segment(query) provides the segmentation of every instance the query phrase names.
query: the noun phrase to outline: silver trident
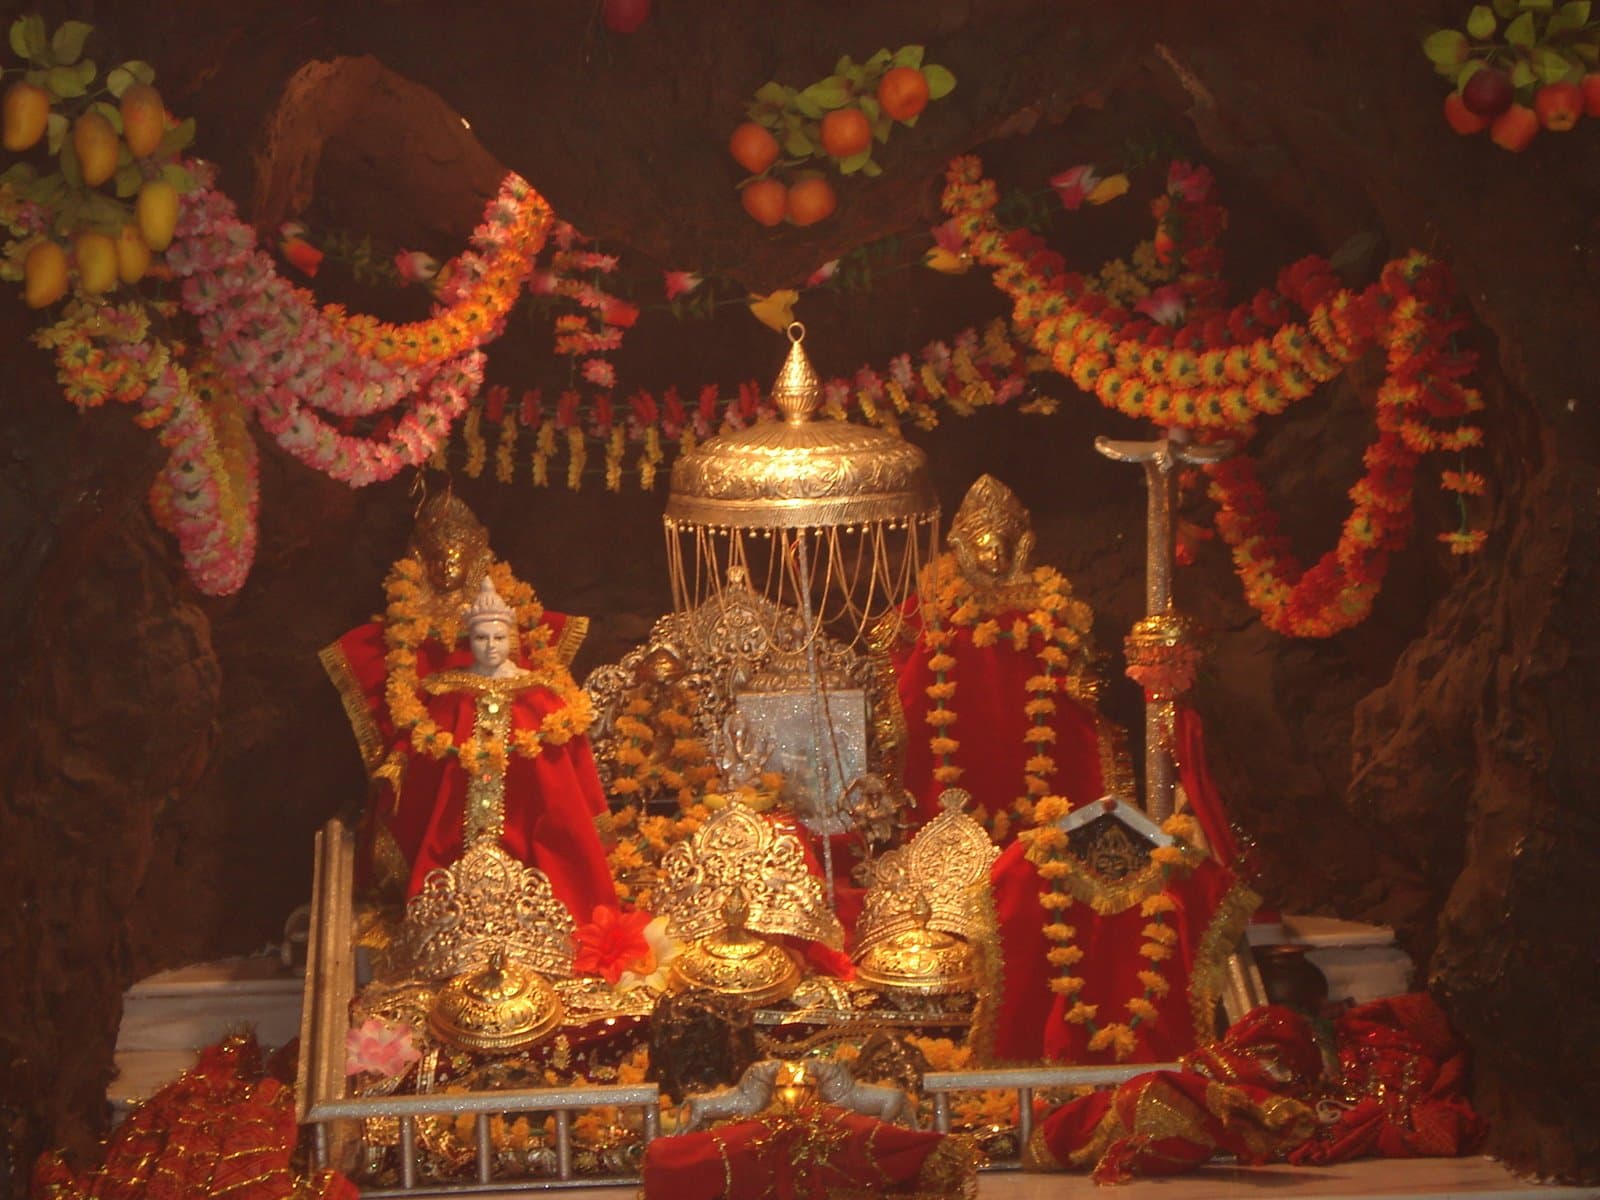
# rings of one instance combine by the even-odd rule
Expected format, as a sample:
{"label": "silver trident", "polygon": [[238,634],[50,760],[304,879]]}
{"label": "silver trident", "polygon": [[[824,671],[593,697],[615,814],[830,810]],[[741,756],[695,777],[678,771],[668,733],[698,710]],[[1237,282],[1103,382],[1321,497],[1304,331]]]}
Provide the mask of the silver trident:
{"label": "silver trident", "polygon": [[[1147,489],[1146,616],[1166,615],[1172,608],[1171,582],[1174,559],[1174,534],[1172,516],[1176,487],[1176,467],[1178,463],[1200,465],[1218,462],[1233,452],[1233,442],[1191,443],[1187,429],[1173,427],[1160,439],[1152,441],[1113,440],[1102,436],[1095,439],[1096,450],[1113,461],[1143,464]],[[1162,702],[1145,700],[1145,810],[1157,822],[1171,815],[1174,807],[1174,762],[1162,734]]]}

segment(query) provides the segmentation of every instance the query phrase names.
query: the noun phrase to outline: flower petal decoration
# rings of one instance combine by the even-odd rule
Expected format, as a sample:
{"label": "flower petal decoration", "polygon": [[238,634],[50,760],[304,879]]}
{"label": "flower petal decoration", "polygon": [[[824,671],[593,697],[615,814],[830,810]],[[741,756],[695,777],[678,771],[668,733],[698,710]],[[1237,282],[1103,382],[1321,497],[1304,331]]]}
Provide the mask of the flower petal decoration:
{"label": "flower petal decoration", "polygon": [[799,292],[793,289],[779,289],[765,296],[752,296],[749,302],[749,310],[759,321],[778,332],[784,331],[794,320],[793,307],[799,298]]}
{"label": "flower petal decoration", "polygon": [[577,928],[574,933],[576,948],[573,967],[578,974],[598,975],[615,985],[626,970],[646,975],[655,970],[655,954],[644,932],[652,919],[652,914],[642,910],[623,912],[613,906],[596,906],[590,922]]}
{"label": "flower petal decoration", "polygon": [[670,301],[694,291],[703,283],[702,277],[693,271],[663,271],[665,298]]}
{"label": "flower petal decoration", "polygon": [[346,1033],[346,1076],[368,1073],[384,1078],[393,1078],[401,1075],[420,1059],[420,1052],[416,1047],[412,1027],[406,1024],[390,1024],[372,1016]]}

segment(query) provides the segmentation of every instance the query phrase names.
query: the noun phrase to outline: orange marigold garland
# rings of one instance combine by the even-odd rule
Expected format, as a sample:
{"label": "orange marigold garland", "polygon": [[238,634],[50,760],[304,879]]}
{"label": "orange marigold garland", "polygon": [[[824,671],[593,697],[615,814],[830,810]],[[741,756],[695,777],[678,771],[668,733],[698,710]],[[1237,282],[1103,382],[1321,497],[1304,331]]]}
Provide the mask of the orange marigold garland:
{"label": "orange marigold garland", "polygon": [[[1148,919],[1141,932],[1140,956],[1147,964],[1136,973],[1141,993],[1124,1001],[1126,1020],[1106,1021],[1100,1018],[1101,1005],[1088,1003],[1080,997],[1087,980],[1072,971],[1085,955],[1076,943],[1077,931],[1060,918],[1079,898],[1068,887],[1068,878],[1079,868],[1069,856],[1067,835],[1058,825],[1072,807],[1064,797],[1053,795],[1042,798],[1032,809],[1033,827],[1022,833],[1026,856],[1049,887],[1038,899],[1048,916],[1042,932],[1053,945],[1045,957],[1059,973],[1050,982],[1051,990],[1066,999],[1065,1021],[1083,1026],[1089,1034],[1087,1047],[1090,1052],[1110,1051],[1118,1062],[1126,1059],[1138,1048],[1134,1031],[1141,1022],[1157,1020],[1156,1002],[1169,993],[1171,985],[1161,965],[1172,956],[1179,936],[1166,919],[1178,906],[1167,890],[1170,882],[1187,874],[1204,856],[1193,844],[1195,825],[1191,817],[1180,814],[1168,819],[1162,827],[1174,840],[1172,845],[1152,848],[1151,859],[1160,869],[1140,902],[1140,915]],[[1114,910],[1094,896],[1086,901],[1093,910],[1104,915]]]}
{"label": "orange marigold garland", "polygon": [[1051,567],[1036,568],[1031,576],[1033,608],[1002,626],[984,597],[956,564],[953,555],[946,554],[924,571],[920,593],[930,599],[933,621],[921,636],[931,654],[927,664],[935,680],[925,689],[930,702],[924,718],[932,733],[930,745],[934,758],[933,778],[943,786],[955,786],[964,771],[954,760],[961,744],[952,732],[958,718],[951,702],[958,686],[954,675],[957,660],[948,650],[960,629],[970,629],[972,645],[982,650],[1005,639],[1018,654],[1033,646],[1040,672],[1025,681],[1028,696],[1023,709],[1029,720],[1022,736],[1029,749],[1021,791],[1008,811],[991,814],[991,834],[1003,840],[1013,817],[1029,821],[1036,800],[1047,794],[1058,764],[1050,751],[1057,734],[1050,723],[1057,711],[1055,695],[1062,685],[1060,671],[1082,667],[1089,655],[1086,640],[1093,618],[1088,606],[1073,597],[1067,579]]}
{"label": "orange marigold garland", "polygon": [[[1378,437],[1366,454],[1367,475],[1349,492],[1354,505],[1337,546],[1306,571],[1291,556],[1250,461],[1242,454],[1210,470],[1219,532],[1230,547],[1248,599],[1271,629],[1295,636],[1328,636],[1359,623],[1370,611],[1392,553],[1411,531],[1414,469],[1424,453],[1461,451],[1481,443],[1481,430],[1460,420],[1483,406],[1478,392],[1460,382],[1475,366],[1475,355],[1454,346],[1453,336],[1464,324],[1450,311],[1450,278],[1444,266],[1417,252],[1387,264],[1376,283],[1359,292],[1342,287],[1326,260],[1310,256],[1283,270],[1275,284],[1229,310],[1221,308],[1221,253],[1214,243],[1226,223],[1207,170],[1173,164],[1165,193],[1152,207],[1158,222],[1154,251],[1172,270],[1176,321],[1164,324],[1143,301],[1130,310],[1108,294],[1104,282],[1066,270],[1064,259],[1027,230],[1002,231],[994,214],[999,192],[973,157],[953,161],[943,202],[974,257],[994,269],[995,283],[1013,299],[1013,323],[1056,370],[1118,412],[1212,437],[1250,438],[1260,417],[1279,413],[1375,347],[1386,354],[1386,377],[1376,399]],[[1480,547],[1484,534],[1464,529],[1440,536],[1457,554]],[[1303,325],[1289,321],[1297,311],[1307,314]]]}
{"label": "orange marigold garland", "polygon": [[[453,647],[462,633],[459,619],[452,619],[441,629],[418,602],[424,590],[423,566],[410,556],[397,562],[384,582],[388,602],[384,632],[389,673],[385,696],[394,727],[407,732],[413,749],[437,759],[456,754],[471,771],[504,771],[506,744],[470,737],[457,746],[452,735],[429,718],[417,672],[417,649],[430,637]],[[542,622],[544,611],[531,586],[516,579],[506,564],[496,562],[488,570],[498,592],[514,610],[519,637],[537,682],[550,690],[561,703],[543,719],[538,728],[513,730],[508,748],[523,758],[536,758],[547,745],[559,746],[586,732],[594,717],[591,701],[555,657],[549,626]]]}

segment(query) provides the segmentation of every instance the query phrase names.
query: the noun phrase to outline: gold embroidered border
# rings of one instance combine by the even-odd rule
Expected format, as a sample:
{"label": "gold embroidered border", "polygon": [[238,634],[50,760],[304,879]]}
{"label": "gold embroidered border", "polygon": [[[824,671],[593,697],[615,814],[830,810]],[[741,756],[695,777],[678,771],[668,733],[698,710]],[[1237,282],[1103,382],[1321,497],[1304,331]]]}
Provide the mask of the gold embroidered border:
{"label": "gold embroidered border", "polygon": [[586,616],[568,616],[565,622],[560,636],[554,648],[555,657],[562,666],[569,667],[589,633],[591,620]]}
{"label": "gold embroidered border", "polygon": [[997,1033],[998,1016],[1004,1000],[1005,956],[998,926],[998,920],[992,886],[974,888],[974,898],[978,911],[979,935],[974,944],[978,982],[975,1007],[968,1037],[974,1060],[981,1064],[992,1064]]}
{"label": "gold embroidered border", "polygon": [[346,715],[370,778],[382,760],[384,751],[380,735],[371,714],[366,697],[340,645],[336,641],[319,651],[319,658],[327,675],[339,694]]}
{"label": "gold embroidered border", "polygon": [[1201,856],[1197,853],[1181,862],[1169,865],[1152,860],[1141,870],[1114,882],[1107,881],[1069,854],[1057,860],[1074,868],[1058,881],[1060,887],[1080,903],[1085,904],[1102,916],[1114,915],[1144,901],[1190,871]]}
{"label": "gold embroidered border", "polygon": [[504,689],[486,688],[477,695],[474,729],[474,736],[487,743],[501,748],[502,757],[497,768],[475,774],[468,783],[463,818],[463,846],[470,846],[481,836],[502,837],[505,826],[506,773],[503,755],[510,752],[507,743],[511,728],[511,708]]}
{"label": "gold embroidered border", "polygon": [[1215,1007],[1227,984],[1227,961],[1235,951],[1251,916],[1260,905],[1262,898],[1240,882],[1236,882],[1223,897],[1196,949],[1189,985],[1189,999],[1197,1044],[1205,1045],[1215,1040]]}

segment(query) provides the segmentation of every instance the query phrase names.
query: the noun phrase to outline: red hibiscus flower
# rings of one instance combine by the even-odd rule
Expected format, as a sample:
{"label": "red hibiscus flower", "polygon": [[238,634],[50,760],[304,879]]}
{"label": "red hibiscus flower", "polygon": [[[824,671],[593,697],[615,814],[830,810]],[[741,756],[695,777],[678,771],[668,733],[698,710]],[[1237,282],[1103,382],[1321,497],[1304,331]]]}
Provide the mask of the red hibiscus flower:
{"label": "red hibiscus flower", "polygon": [[610,906],[596,906],[590,923],[578,927],[574,934],[577,947],[573,965],[575,973],[598,975],[615,985],[625,971],[648,974],[655,969],[655,955],[643,931],[652,919],[652,913],[637,910],[625,912]]}

